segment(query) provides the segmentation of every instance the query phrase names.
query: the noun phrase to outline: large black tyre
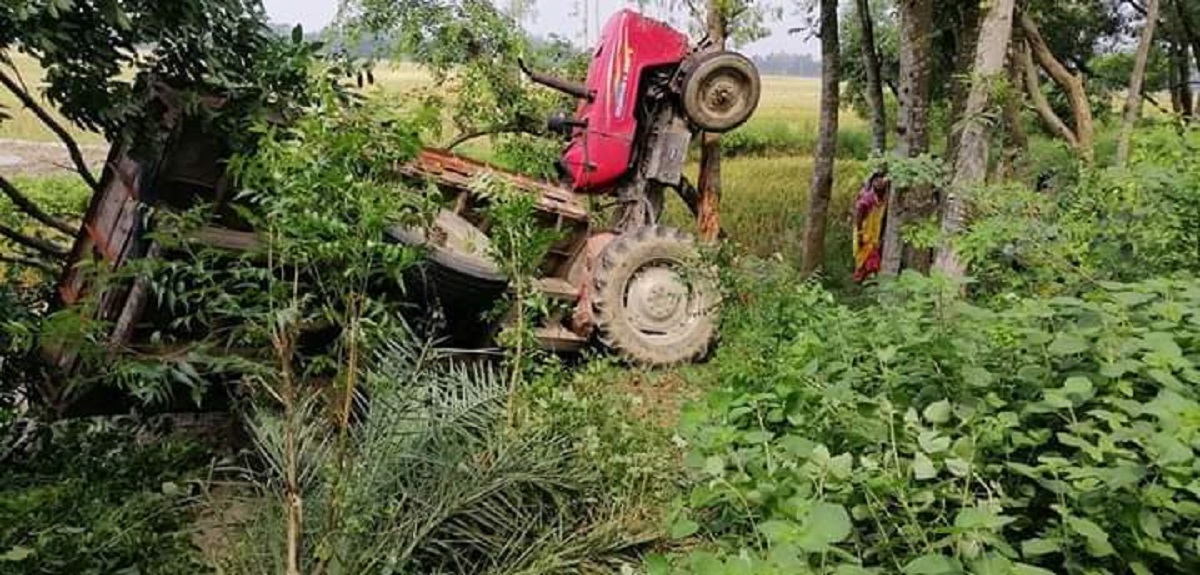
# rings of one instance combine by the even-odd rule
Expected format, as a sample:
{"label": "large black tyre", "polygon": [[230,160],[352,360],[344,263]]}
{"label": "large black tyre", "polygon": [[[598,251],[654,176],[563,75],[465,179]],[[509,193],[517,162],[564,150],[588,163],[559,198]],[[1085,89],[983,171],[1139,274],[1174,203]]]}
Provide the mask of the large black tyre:
{"label": "large black tyre", "polygon": [[702,264],[691,236],[671,228],[658,226],[637,229],[617,237],[603,251],[595,268],[592,290],[592,301],[600,342],[632,363],[651,366],[673,365],[702,359],[708,352],[715,335],[717,291],[713,276]]}
{"label": "large black tyre", "polygon": [[387,231],[389,239],[405,245],[424,247],[426,251],[424,262],[409,271],[405,281],[413,295],[422,300],[421,304],[430,312],[437,306],[444,315],[447,329],[455,342],[467,345],[484,342],[488,334],[486,329],[480,329],[481,317],[492,309],[508,288],[508,280],[487,253],[488,239],[468,221],[448,210],[441,210],[429,231],[440,237],[439,241],[431,241],[426,229],[394,227]]}
{"label": "large black tyre", "polygon": [[761,95],[761,78],[755,65],[746,57],[735,52],[715,51],[700,56],[698,60],[687,73],[683,82],[682,102],[685,114],[692,123],[704,131],[715,133],[724,133],[739,127],[749,119],[757,108]]}

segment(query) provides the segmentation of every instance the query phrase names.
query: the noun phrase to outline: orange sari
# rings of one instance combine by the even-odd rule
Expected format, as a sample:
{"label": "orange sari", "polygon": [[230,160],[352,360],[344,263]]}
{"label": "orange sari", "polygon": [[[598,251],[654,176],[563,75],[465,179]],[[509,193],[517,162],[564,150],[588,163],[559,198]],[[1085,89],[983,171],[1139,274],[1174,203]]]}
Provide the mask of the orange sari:
{"label": "orange sari", "polygon": [[855,228],[853,236],[854,264],[855,263],[854,279],[855,283],[861,283],[879,272],[881,265],[882,249],[882,235],[887,204],[886,193],[880,194],[874,189],[874,177],[861,190],[855,204]]}

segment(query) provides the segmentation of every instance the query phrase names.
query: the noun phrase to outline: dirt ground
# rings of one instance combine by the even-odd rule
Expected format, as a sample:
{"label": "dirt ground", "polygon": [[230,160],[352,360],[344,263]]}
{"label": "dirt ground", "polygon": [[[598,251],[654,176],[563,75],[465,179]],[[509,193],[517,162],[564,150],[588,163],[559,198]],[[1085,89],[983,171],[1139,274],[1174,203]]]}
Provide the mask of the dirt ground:
{"label": "dirt ground", "polygon": [[[70,158],[65,147],[56,143],[35,142],[19,140],[0,139],[0,175],[7,178],[51,175],[73,171]],[[108,147],[103,145],[81,145],[80,147],[85,159],[95,172],[99,171],[108,153]]]}

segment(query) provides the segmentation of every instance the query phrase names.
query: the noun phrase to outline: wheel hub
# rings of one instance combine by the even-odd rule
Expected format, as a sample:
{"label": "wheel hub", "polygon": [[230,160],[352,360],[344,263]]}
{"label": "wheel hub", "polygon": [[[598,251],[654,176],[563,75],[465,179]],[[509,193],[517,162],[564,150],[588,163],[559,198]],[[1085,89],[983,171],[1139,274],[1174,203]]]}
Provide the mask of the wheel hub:
{"label": "wheel hub", "polygon": [[708,81],[703,92],[705,105],[713,115],[727,116],[738,111],[743,104],[746,90],[746,79],[732,73],[722,73],[716,75]]}
{"label": "wheel hub", "polygon": [[630,280],[627,290],[627,308],[631,323],[643,333],[667,335],[687,322],[690,314],[689,305],[689,290],[677,272],[669,268],[656,266],[642,269]]}

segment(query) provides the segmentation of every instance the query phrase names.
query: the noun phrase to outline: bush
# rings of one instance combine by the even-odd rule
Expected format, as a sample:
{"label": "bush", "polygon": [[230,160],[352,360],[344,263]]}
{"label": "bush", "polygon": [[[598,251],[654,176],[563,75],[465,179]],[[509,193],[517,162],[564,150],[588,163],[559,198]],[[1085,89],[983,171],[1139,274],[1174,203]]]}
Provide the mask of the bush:
{"label": "bush", "polygon": [[1096,288],[1098,281],[1133,281],[1179,271],[1200,272],[1200,131],[1181,136],[1170,129],[1140,131],[1137,152],[1129,168],[1084,170],[1067,186],[1038,191],[1016,184],[985,189],[976,194],[976,216],[962,246],[978,282],[978,291],[985,295],[1020,293],[1069,293]]}
{"label": "bush", "polygon": [[99,574],[118,573],[191,574],[205,571],[187,531],[193,515],[184,481],[197,476],[209,455],[196,445],[175,439],[149,445],[138,444],[134,429],[127,426],[90,428],[82,422],[56,424],[32,456],[20,455],[0,464],[0,573],[62,573]]}
{"label": "bush", "polygon": [[[364,386],[371,400],[362,420],[343,436],[323,423],[317,410],[298,429],[278,414],[261,409],[251,427],[267,468],[250,475],[254,483],[252,512],[231,534],[232,547],[216,559],[224,573],[283,572],[285,566],[287,461],[293,456],[301,461],[303,552],[299,557],[303,572],[382,573],[599,573],[607,566],[631,563],[643,536],[631,532],[630,508],[612,502],[597,466],[568,430],[538,425],[511,427],[505,424],[505,405],[510,391],[503,375],[487,366],[472,367],[454,363],[440,351],[398,343],[374,360]],[[286,440],[290,432],[300,439],[298,453],[290,457]]]}
{"label": "bush", "polygon": [[1200,476],[1194,449],[1200,445],[1200,405],[1195,387],[1200,381],[1200,285],[1194,280],[1151,280],[1134,284],[1108,284],[1082,298],[1023,299],[1000,311],[980,308],[958,299],[955,284],[907,276],[879,292],[880,306],[856,311],[830,303],[827,293],[797,281],[789,272],[765,267],[755,275],[751,302],[732,310],[718,364],[725,385],[688,413],[682,432],[693,449],[686,460],[695,480],[671,529],[677,537],[701,533],[715,542],[706,550],[650,562],[651,572],[730,573],[1182,573],[1200,570],[1200,495],[1193,488]]}

